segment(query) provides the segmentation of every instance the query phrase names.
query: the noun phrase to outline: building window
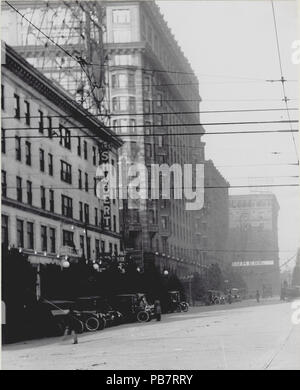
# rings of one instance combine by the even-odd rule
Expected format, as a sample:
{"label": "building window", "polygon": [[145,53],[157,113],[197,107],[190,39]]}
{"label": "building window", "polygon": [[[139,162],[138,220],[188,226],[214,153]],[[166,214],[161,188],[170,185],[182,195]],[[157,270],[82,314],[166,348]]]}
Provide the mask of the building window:
{"label": "building window", "polygon": [[88,157],[87,142],[85,141],[83,142],[84,150],[84,159],[87,160],[88,158]]}
{"label": "building window", "polygon": [[112,11],[113,17],[113,23],[118,24],[126,24],[130,23],[130,10],[128,9],[117,9]]}
{"label": "building window", "polygon": [[47,227],[45,225],[41,225],[41,250],[43,251],[47,251]]}
{"label": "building window", "polygon": [[15,111],[14,118],[19,119],[20,119],[20,99],[19,95],[15,94],[14,93],[15,105]]}
{"label": "building window", "polygon": [[69,149],[70,151],[71,149],[71,134],[70,130],[67,130],[66,128],[65,132],[64,143],[65,148]]}
{"label": "building window", "polygon": [[2,245],[6,248],[7,248],[9,243],[8,230],[8,216],[4,215],[2,215],[1,233]]}
{"label": "building window", "polygon": [[135,62],[132,55],[128,54],[130,55],[125,54],[122,54],[118,55],[114,55],[113,59],[114,61],[114,65],[118,66],[119,65],[134,65],[134,61]]}
{"label": "building window", "polygon": [[70,231],[64,230],[63,231],[63,246],[75,247],[74,246],[74,241],[73,236],[74,238],[74,233]]}
{"label": "building window", "polygon": [[145,121],[145,135],[150,135],[151,133],[152,126],[151,122],[147,121]]}
{"label": "building window", "polygon": [[113,250],[113,244],[111,243],[109,243],[109,253],[112,254]]}
{"label": "building window", "polygon": [[66,148],[70,150],[71,150],[71,134],[70,130],[67,129],[60,124],[59,126],[60,144]]}
{"label": "building window", "polygon": [[44,211],[46,208],[46,191],[44,186],[40,186],[40,190],[41,202],[41,207]]}
{"label": "building window", "polygon": [[30,104],[29,102],[25,100],[24,102],[25,104],[25,123],[26,125],[30,125],[30,118],[31,120],[30,111]]}
{"label": "building window", "polygon": [[32,166],[31,165],[31,143],[28,141],[26,141],[25,144],[25,159],[26,165]]}
{"label": "building window", "polygon": [[135,97],[129,97],[129,108],[130,112],[135,112],[136,106],[136,102]]}
{"label": "building window", "polygon": [[80,200],[79,205],[79,219],[82,223],[83,221],[83,204]]}
{"label": "building window", "polygon": [[162,229],[166,230],[168,227],[168,217],[163,217],[165,216],[161,217],[161,223]]}
{"label": "building window", "polygon": [[53,138],[53,133],[52,124],[52,120],[51,116],[49,116],[47,117],[48,121],[48,136],[49,138]]}
{"label": "building window", "polygon": [[32,183],[31,181],[27,181],[27,203],[30,205],[32,205]]}
{"label": "building window", "polygon": [[118,102],[118,98],[116,97],[115,96],[112,100],[112,107],[113,111],[118,111],[119,109]]}
{"label": "building window", "polygon": [[49,153],[48,154],[48,165],[49,175],[53,176],[53,155]]}
{"label": "building window", "polygon": [[114,214],[113,219],[113,231],[116,232],[117,232],[117,224],[116,217]]}
{"label": "building window", "polygon": [[15,137],[15,141],[16,159],[17,161],[21,161],[21,138],[17,136]]}
{"label": "building window", "polygon": [[17,196],[17,200],[18,202],[22,202],[22,179],[21,177],[17,177],[16,180],[16,184]]}
{"label": "building window", "polygon": [[156,103],[157,107],[162,107],[163,103],[163,96],[161,93],[157,95]]}
{"label": "building window", "polygon": [[38,110],[39,114],[39,131],[40,133],[44,133],[44,115],[42,111],[40,110]]}
{"label": "building window", "polygon": [[61,180],[67,183],[72,184],[72,166],[64,161],[62,159],[61,162]]}
{"label": "building window", "polygon": [[94,195],[97,196],[97,178],[94,178]]}
{"label": "building window", "polygon": [[147,158],[151,158],[152,156],[152,148],[151,144],[145,144],[145,150],[146,154],[145,152]]}
{"label": "building window", "polygon": [[93,165],[96,166],[96,147],[93,146],[92,151],[93,149]]}
{"label": "building window", "polygon": [[91,241],[90,237],[88,237],[86,238],[87,242],[87,259],[90,259],[91,257]]}
{"label": "building window", "polygon": [[155,119],[156,125],[161,126],[163,125],[163,118],[161,114],[157,114],[155,117]]}
{"label": "building window", "polygon": [[84,240],[84,236],[80,235],[80,248],[82,252],[82,256],[85,257],[85,247]]}
{"label": "building window", "polygon": [[49,190],[49,206],[50,212],[54,212],[54,190],[50,189]]}
{"label": "building window", "polygon": [[136,120],[134,119],[130,119],[129,124],[130,124],[129,129],[131,134],[135,134],[136,132]]}
{"label": "building window", "polygon": [[149,100],[145,100],[144,103],[144,112],[146,113],[150,113],[151,109],[151,104]]}
{"label": "building window", "polygon": [[49,230],[50,246],[50,253],[55,253],[56,251],[56,232],[55,228],[50,228]]}
{"label": "building window", "polygon": [[85,204],[84,207],[85,223],[89,224],[89,205],[87,204]]}
{"label": "building window", "polygon": [[78,170],[78,188],[81,189],[82,189],[82,172],[79,168]]}
{"label": "building window", "polygon": [[4,110],[5,110],[5,97],[4,86],[5,85],[1,84],[1,109]]}
{"label": "building window", "polygon": [[122,29],[123,30],[114,30],[113,33],[113,42],[116,43],[120,43],[131,42],[131,32],[130,30],[126,30]]}
{"label": "building window", "polygon": [[5,133],[5,129],[2,128],[1,131],[1,149],[2,153],[6,153],[6,144]]}
{"label": "building window", "polygon": [[158,136],[157,138],[158,144],[159,147],[163,147],[163,137],[162,136]]}
{"label": "building window", "polygon": [[88,175],[89,174],[85,173],[85,191],[88,192],[89,188]]}
{"label": "building window", "polygon": [[24,222],[22,220],[18,219],[17,220],[17,247],[22,248],[24,247]]}
{"label": "building window", "polygon": [[144,77],[144,83],[143,88],[144,92],[149,92],[150,90],[151,80],[149,76],[145,76],[147,77]]}
{"label": "building window", "polygon": [[34,224],[31,222],[27,222],[27,248],[30,249],[34,249]]}
{"label": "building window", "polygon": [[6,197],[7,195],[7,184],[6,171],[4,170],[1,171],[2,174],[1,179],[2,179],[1,182],[2,193],[2,197]]}
{"label": "building window", "polygon": [[45,166],[44,151],[43,149],[39,149],[39,155],[40,167],[40,171],[44,172],[45,170]]}
{"label": "building window", "polygon": [[94,209],[95,213],[95,226],[98,226],[98,209],[96,208]]}
{"label": "building window", "polygon": [[105,241],[101,240],[101,253],[103,253],[104,255],[105,251]]}
{"label": "building window", "polygon": [[78,140],[77,151],[78,156],[81,156],[81,139],[79,135],[77,139]]}
{"label": "building window", "polygon": [[128,98],[124,96],[121,96],[119,99],[119,110],[122,111],[127,111],[128,109]]}
{"label": "building window", "polygon": [[100,240],[96,239],[95,240],[95,247],[96,255],[96,259],[99,259],[100,253]]}
{"label": "building window", "polygon": [[136,102],[135,97],[120,96],[121,97],[114,97],[112,100],[112,105],[113,111],[119,111],[124,112],[128,111],[135,112],[136,104]]}
{"label": "building window", "polygon": [[118,248],[117,244],[114,244],[114,253],[117,257],[118,253]]}
{"label": "building window", "polygon": [[62,195],[61,194],[62,206],[62,215],[69,218],[73,218],[73,207],[72,198]]}

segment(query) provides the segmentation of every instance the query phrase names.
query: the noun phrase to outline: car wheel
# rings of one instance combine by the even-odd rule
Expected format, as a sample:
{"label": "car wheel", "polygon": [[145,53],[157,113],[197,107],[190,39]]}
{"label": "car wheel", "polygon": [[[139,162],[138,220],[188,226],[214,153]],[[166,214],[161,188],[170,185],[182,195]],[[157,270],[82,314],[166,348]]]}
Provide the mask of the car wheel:
{"label": "car wheel", "polygon": [[99,329],[100,323],[100,322],[97,317],[92,316],[92,317],[87,318],[85,322],[85,326],[86,330],[90,332],[97,331]]}
{"label": "car wheel", "polygon": [[144,311],[140,311],[137,315],[137,318],[138,322],[146,322],[149,320],[149,316],[150,317],[148,312]]}

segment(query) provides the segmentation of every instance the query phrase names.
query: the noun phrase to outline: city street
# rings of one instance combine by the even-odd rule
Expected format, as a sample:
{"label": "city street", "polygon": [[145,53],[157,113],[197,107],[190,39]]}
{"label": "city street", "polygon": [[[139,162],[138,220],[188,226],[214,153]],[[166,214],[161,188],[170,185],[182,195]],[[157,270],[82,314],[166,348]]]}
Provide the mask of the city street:
{"label": "city street", "polygon": [[277,297],[257,303],[252,300],[225,306],[197,307],[191,308],[188,313],[176,313],[163,316],[161,323],[154,321],[143,324],[129,324],[107,329],[101,332],[79,335],[79,345],[73,345],[71,340],[62,342],[60,338],[55,338],[30,341],[4,346],[2,353],[2,369],[75,369],[90,370],[113,369],[223,369],[300,369],[300,338],[299,325],[293,325],[291,321],[292,312],[291,303],[281,303]]}

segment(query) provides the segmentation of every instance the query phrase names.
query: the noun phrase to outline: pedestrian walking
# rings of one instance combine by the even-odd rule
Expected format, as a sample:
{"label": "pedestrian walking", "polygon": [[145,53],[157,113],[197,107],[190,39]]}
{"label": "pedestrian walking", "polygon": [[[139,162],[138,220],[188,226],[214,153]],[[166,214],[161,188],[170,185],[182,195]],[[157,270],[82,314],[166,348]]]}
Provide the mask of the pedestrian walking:
{"label": "pedestrian walking", "polygon": [[259,304],[260,297],[260,294],[258,289],[256,292],[256,299]]}
{"label": "pedestrian walking", "polygon": [[67,318],[67,324],[64,335],[63,340],[63,341],[66,340],[67,336],[72,336],[73,338],[73,344],[78,344],[77,325],[77,321],[78,321],[75,317],[75,315],[73,310],[72,307],[69,311]]}
{"label": "pedestrian walking", "polygon": [[162,310],[161,309],[161,305],[159,300],[155,300],[154,304],[155,316],[157,321],[161,321],[161,314]]}

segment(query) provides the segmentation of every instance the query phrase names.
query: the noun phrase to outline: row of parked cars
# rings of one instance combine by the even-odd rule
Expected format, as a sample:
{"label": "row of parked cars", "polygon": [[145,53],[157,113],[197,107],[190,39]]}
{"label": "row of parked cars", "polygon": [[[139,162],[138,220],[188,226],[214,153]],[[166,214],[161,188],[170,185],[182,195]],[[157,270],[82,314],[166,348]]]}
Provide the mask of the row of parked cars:
{"label": "row of parked cars", "polygon": [[237,288],[232,288],[229,292],[225,294],[224,292],[217,290],[208,290],[203,300],[206,305],[233,303],[234,302],[238,302],[242,300],[240,292]]}
{"label": "row of parked cars", "polygon": [[153,306],[148,304],[145,298],[142,294],[126,294],[115,296],[110,303],[109,301],[100,296],[81,297],[73,301],[67,301],[57,300],[53,301],[47,300],[43,301],[44,312],[48,313],[48,318],[53,332],[57,335],[63,334],[65,329],[68,324],[70,312],[73,317],[77,332],[81,333],[85,331],[93,331],[102,330],[107,327],[118,325],[122,323],[136,320],[141,322],[151,320],[154,314]]}
{"label": "row of parked cars", "polygon": [[[155,312],[154,305],[148,303],[145,294],[139,293],[134,294],[122,294],[112,297],[109,301],[100,296],[85,297],[81,297],[73,301],[57,301],[43,300],[42,304],[44,316],[52,330],[51,334],[62,335],[68,324],[70,313],[75,321],[77,333],[81,333],[86,331],[90,332],[104,329],[104,328],[121,324],[127,322],[149,322],[156,316]],[[170,291],[168,294],[168,310],[165,312],[184,311],[188,311],[188,304],[180,301],[180,296],[178,291]]]}

